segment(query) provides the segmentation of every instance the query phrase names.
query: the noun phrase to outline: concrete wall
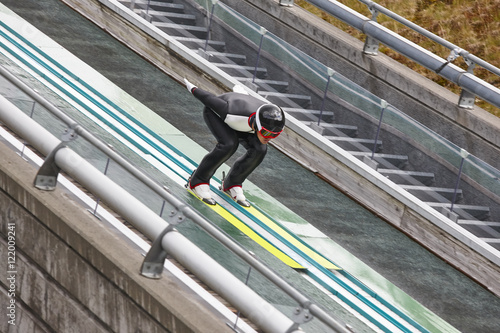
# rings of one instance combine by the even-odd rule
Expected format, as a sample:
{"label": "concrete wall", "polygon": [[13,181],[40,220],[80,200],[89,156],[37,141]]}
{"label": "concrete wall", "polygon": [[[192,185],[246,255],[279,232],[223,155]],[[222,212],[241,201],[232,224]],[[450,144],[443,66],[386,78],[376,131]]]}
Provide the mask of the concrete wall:
{"label": "concrete wall", "polygon": [[[205,303],[168,272],[164,272],[162,279],[152,280],[141,276],[139,272],[143,258],[140,252],[95,218],[61,189],[50,192],[34,189],[33,182],[37,170],[0,142],[0,208],[0,257],[2,261],[2,277],[0,281],[0,301],[2,305],[0,325],[0,332],[162,332],[230,332],[223,318],[206,307]],[[15,251],[8,247],[15,241]]]}

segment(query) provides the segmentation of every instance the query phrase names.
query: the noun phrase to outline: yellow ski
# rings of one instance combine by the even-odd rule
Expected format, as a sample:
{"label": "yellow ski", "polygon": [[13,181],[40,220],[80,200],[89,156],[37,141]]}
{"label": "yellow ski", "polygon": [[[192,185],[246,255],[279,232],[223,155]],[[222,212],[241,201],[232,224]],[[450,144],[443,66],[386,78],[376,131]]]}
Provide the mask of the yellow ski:
{"label": "yellow ski", "polygon": [[188,188],[187,188],[190,193],[199,200],[204,203],[213,210],[219,215],[241,231],[261,246],[280,260],[289,266],[295,269],[305,269],[305,268],[266,240],[254,231],[244,223],[233,215],[223,207],[219,204],[211,205],[207,203],[202,200],[197,196]]}

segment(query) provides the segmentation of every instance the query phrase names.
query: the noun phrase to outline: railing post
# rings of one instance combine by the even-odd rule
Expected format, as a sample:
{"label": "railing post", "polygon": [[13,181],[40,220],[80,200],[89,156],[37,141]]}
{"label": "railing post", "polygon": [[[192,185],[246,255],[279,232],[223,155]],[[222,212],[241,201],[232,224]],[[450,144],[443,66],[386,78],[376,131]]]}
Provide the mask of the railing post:
{"label": "railing post", "polygon": [[214,12],[215,7],[219,0],[212,0],[212,5],[209,19],[209,23],[207,29],[207,35],[205,43],[204,50],[202,51],[206,52],[207,50],[210,33],[211,26]]}
{"label": "railing post", "polygon": [[388,102],[382,99],[380,103],[381,111],[380,117],[374,142],[374,144],[370,158],[367,157],[369,156],[364,156],[363,161],[366,164],[377,171],[378,167],[379,163],[374,160],[374,156],[377,148],[378,139],[384,114],[384,112],[388,106]]}
{"label": "railing post", "polygon": [[371,159],[373,160],[375,152],[376,152],[378,138],[380,133],[381,126],[384,114],[384,112],[388,105],[387,101],[386,101],[382,99],[381,102],[381,112],[377,129],[375,139],[374,145],[372,151]]}
{"label": "railing post", "polygon": [[152,15],[149,14],[150,4],[150,0],[148,0],[147,5],[146,11],[142,11],[140,12],[140,16],[146,20],[150,23],[151,23],[153,18]]}
{"label": "railing post", "polygon": [[[458,105],[462,108],[472,109],[474,108],[475,100],[476,96],[472,93],[462,88],[459,99]],[[474,69],[476,64],[469,59],[465,56],[463,56],[465,62],[468,66],[467,71],[468,73],[473,74]]]}
{"label": "railing post", "polygon": [[[373,55],[377,55],[378,53],[379,45],[379,41],[376,39],[366,34],[366,38],[363,50],[363,53]],[[377,22],[378,10],[377,11],[374,7],[372,0],[368,6],[369,9],[372,14],[372,16],[371,20]]]}
{"label": "railing post", "polygon": [[256,75],[258,66],[260,60],[260,56],[263,42],[264,38],[268,31],[263,27],[261,27],[259,32],[260,32],[261,35],[257,57],[254,70],[252,81],[252,84],[256,83],[255,82]]}
{"label": "railing post", "polygon": [[330,81],[333,76],[336,72],[332,69],[328,67],[327,70],[327,76],[328,74],[327,82],[325,88],[321,106],[320,111],[320,113],[317,125],[320,126],[320,123],[322,119],[322,115],[324,110],[324,107],[328,91]]}
{"label": "railing post", "polygon": [[469,155],[469,154],[466,150],[462,149],[461,149],[460,153],[461,157],[462,157],[456,182],[453,196],[450,209],[450,212],[453,213],[453,210],[456,199],[457,194],[462,172],[463,166],[465,160]]}

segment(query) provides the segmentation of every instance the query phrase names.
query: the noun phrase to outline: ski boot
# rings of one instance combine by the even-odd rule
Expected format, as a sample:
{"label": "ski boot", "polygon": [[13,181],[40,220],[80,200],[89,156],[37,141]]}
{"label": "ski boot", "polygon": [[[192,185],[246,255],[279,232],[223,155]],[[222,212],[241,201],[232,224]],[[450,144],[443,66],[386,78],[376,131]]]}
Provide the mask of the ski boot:
{"label": "ski boot", "polygon": [[228,189],[225,189],[224,186],[225,172],[223,172],[222,182],[222,186],[219,188],[225,193],[232,198],[235,202],[244,207],[250,207],[251,205],[246,199],[241,186],[237,185],[232,187]]}
{"label": "ski boot", "polygon": [[[212,197],[209,184],[200,184],[193,187],[192,187],[190,183],[191,179],[191,175],[186,183],[185,187],[193,192],[198,198],[204,202],[209,205],[216,205],[216,202]],[[193,173],[194,175],[194,170]]]}

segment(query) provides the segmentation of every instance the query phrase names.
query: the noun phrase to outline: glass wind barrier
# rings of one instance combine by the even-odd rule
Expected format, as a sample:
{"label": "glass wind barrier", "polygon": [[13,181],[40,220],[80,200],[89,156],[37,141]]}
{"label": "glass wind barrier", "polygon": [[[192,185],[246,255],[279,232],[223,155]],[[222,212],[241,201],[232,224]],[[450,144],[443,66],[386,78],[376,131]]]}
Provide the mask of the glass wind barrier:
{"label": "glass wind barrier", "polygon": [[[260,66],[259,57],[266,57],[272,61],[279,61],[281,68],[296,79],[295,83],[301,81],[307,83],[299,88],[302,92],[304,87],[312,87],[313,99],[310,107],[322,108],[329,103],[325,98],[332,97],[339,99],[351,106],[357,112],[361,112],[364,119],[370,119],[371,125],[376,128],[377,135],[381,130],[380,139],[387,139],[387,133],[397,134],[404,143],[412,150],[418,150],[442,164],[452,176],[445,177],[441,186],[454,187],[460,171],[463,179],[467,179],[468,183],[473,183],[472,187],[479,185],[495,196],[494,201],[498,202],[500,196],[499,171],[493,167],[471,155],[466,156],[461,170],[462,160],[464,153],[462,149],[411,118],[393,106],[389,105],[379,97],[373,94],[299,50],[220,2],[212,7],[212,2],[198,0],[199,4],[207,8],[207,15],[213,14],[218,20],[222,21],[221,25],[227,25],[226,29],[232,29],[247,43],[253,44],[252,50],[255,54],[246,54],[247,58],[253,58],[257,59],[255,67]],[[368,139],[375,139],[374,130],[373,136]],[[323,120],[318,119],[318,125]],[[283,107],[283,104],[276,103]]]}

